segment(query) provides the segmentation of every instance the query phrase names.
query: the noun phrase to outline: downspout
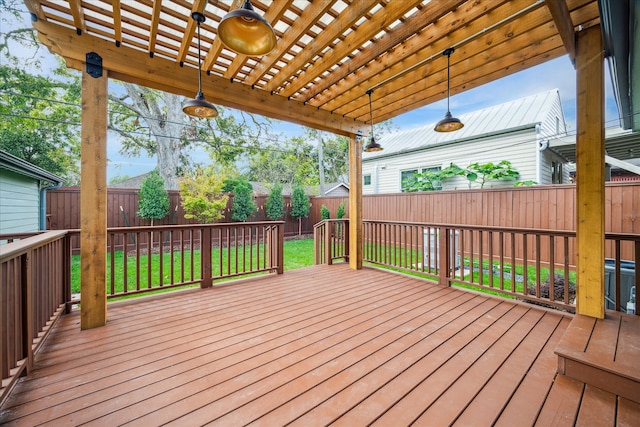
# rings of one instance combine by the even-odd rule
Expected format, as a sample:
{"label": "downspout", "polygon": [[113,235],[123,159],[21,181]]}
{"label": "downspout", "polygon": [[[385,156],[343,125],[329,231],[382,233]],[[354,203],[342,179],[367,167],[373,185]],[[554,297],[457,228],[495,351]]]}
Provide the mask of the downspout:
{"label": "downspout", "polygon": [[39,230],[46,230],[46,194],[47,190],[52,190],[61,188],[63,183],[59,182],[54,185],[41,188],[40,191],[40,219]]}
{"label": "downspout", "polygon": [[541,124],[539,123],[535,125],[536,133],[536,184],[542,184],[542,152],[543,148],[541,134]]}
{"label": "downspout", "polygon": [[373,194],[378,194],[379,190],[378,177],[379,164],[377,161],[374,165],[373,182]]}

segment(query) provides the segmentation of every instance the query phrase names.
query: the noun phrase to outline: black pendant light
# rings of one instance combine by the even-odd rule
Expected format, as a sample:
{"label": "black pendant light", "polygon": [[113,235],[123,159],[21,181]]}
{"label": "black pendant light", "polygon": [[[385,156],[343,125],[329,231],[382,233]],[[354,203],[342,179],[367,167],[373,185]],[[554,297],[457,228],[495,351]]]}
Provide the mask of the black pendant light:
{"label": "black pendant light", "polygon": [[217,33],[222,43],[231,50],[238,53],[250,56],[258,56],[265,55],[272,51],[276,45],[276,36],[271,24],[254,10],[250,0],[246,0],[243,6],[225,15],[218,26]]}
{"label": "black pendant light", "polygon": [[447,56],[447,112],[444,118],[436,124],[434,130],[438,132],[450,132],[455,131],[460,129],[465,126],[458,118],[453,117],[450,111],[449,101],[450,95],[450,56],[455,50],[453,47],[445,49],[446,50],[442,53]]}
{"label": "black pendant light", "polygon": [[374,152],[383,150],[382,146],[375,141],[374,136],[373,120],[372,111],[372,97],[373,89],[369,89],[366,93],[367,93],[369,97],[370,115],[370,122],[371,126],[370,139],[369,143],[365,146],[364,151],[367,152]]}
{"label": "black pendant light", "polygon": [[214,105],[206,101],[205,97],[202,91],[201,64],[201,49],[200,28],[200,24],[205,21],[205,16],[201,13],[197,12],[193,12],[191,16],[197,22],[198,42],[198,92],[195,98],[184,103],[183,106],[183,112],[190,116],[198,118],[213,118],[217,116],[218,112]]}

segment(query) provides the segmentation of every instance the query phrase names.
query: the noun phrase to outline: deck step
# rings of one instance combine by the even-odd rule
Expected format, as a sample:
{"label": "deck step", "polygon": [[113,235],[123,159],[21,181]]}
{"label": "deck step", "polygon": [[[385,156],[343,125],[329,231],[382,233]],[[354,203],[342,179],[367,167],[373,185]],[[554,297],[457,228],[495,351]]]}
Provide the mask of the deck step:
{"label": "deck step", "polygon": [[591,385],[638,403],[640,402],[640,316],[631,315],[607,310],[604,320],[576,314],[555,351],[558,356],[558,373],[586,384]]}

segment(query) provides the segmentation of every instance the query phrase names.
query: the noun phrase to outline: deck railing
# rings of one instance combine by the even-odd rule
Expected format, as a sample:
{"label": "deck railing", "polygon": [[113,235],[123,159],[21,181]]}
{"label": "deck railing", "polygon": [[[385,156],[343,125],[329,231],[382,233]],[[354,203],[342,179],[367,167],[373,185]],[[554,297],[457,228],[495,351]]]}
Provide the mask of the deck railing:
{"label": "deck railing", "polygon": [[0,401],[4,400],[5,396],[20,376],[31,369],[34,354],[44,340],[56,318],[64,312],[65,304],[70,298],[70,254],[69,237],[67,231],[51,231],[29,236],[14,236],[13,243],[0,245],[0,346],[0,370],[2,382],[0,389]]}
{"label": "deck railing", "polygon": [[314,260],[315,264],[324,264],[331,265],[336,260],[348,261],[349,229],[349,223],[348,219],[324,220],[314,226]]}
{"label": "deck railing", "polygon": [[[203,288],[211,287],[213,281],[268,272],[283,273],[284,222],[272,222],[242,223],[226,223],[147,227],[108,228],[107,269],[107,298],[113,298],[199,284]],[[80,284],[80,278],[74,275],[74,283]],[[74,257],[74,262],[79,265],[80,257]],[[78,234],[77,230],[71,234]]]}
{"label": "deck railing", "polygon": [[[575,260],[569,255],[575,253],[576,233],[572,231],[560,231],[495,227],[478,227],[462,225],[417,223],[364,220],[363,225],[363,260],[368,263],[398,270],[417,273],[447,286],[452,284],[567,310],[575,312],[576,282]],[[605,237],[607,259],[604,273],[606,308],[626,312],[628,301],[635,301],[640,282],[635,266],[640,266],[640,235],[615,233],[607,233]],[[348,247],[343,241],[327,238],[326,229],[329,225],[325,222],[317,224],[319,230],[316,234],[316,263],[332,263],[327,261],[335,259],[333,243],[339,244],[340,257],[348,258]],[[631,254],[631,259],[621,259],[621,253]]]}

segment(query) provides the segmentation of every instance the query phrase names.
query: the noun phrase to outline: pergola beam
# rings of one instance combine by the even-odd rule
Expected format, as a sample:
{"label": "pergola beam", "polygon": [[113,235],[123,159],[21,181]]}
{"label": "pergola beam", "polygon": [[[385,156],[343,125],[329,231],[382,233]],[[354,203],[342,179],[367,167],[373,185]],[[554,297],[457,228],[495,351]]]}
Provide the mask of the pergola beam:
{"label": "pergola beam", "polygon": [[[44,22],[34,22],[34,27],[38,30],[40,41],[65,59],[69,67],[80,69],[85,59],[85,52],[97,52],[103,59],[103,68],[109,71],[113,78],[176,94],[192,97],[198,90],[197,68],[189,67],[181,67],[173,61],[158,57],[150,58],[146,52],[123,46],[118,47],[106,40],[87,34],[77,35],[75,31]],[[235,84],[225,78],[214,76],[203,76],[203,89],[209,101],[225,106],[278,119],[345,136],[353,135],[363,127],[365,123],[279,96],[274,96],[263,90],[257,89],[241,84]],[[183,78],[177,79],[177,74]]]}
{"label": "pergola beam", "polygon": [[576,36],[573,24],[567,4],[566,0],[546,0],[546,4],[553,18],[556,28],[562,39],[567,52],[573,64],[575,64],[576,56]]}

